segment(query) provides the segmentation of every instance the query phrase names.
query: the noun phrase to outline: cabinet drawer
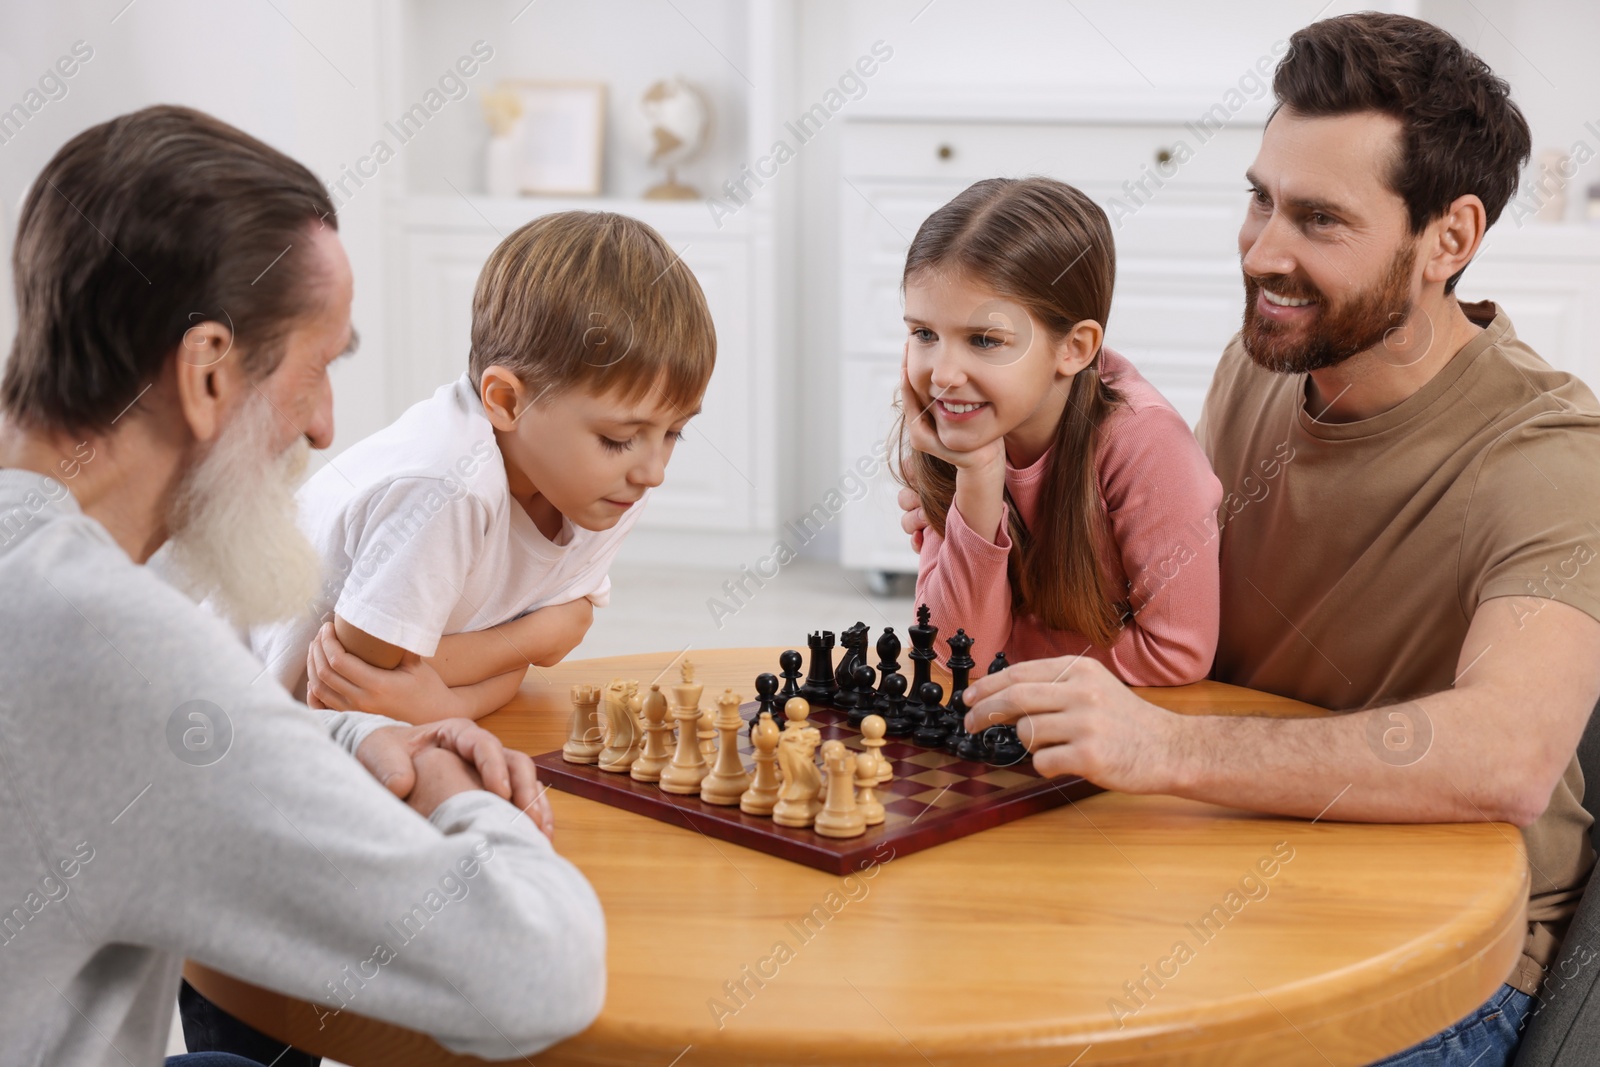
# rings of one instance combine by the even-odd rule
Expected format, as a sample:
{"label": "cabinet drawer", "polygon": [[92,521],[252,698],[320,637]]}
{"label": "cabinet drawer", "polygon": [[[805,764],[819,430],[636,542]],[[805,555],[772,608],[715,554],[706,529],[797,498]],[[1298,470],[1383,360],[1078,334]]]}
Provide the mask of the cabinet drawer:
{"label": "cabinet drawer", "polygon": [[1117,126],[1086,123],[1052,123],[886,122],[863,120],[847,123],[842,146],[842,172],[848,177],[955,181],[964,185],[980,178],[1003,175],[1049,174],[1075,183],[1108,182],[1119,188],[1124,181],[1139,182],[1147,171],[1162,179],[1211,184],[1242,184],[1242,173],[1260,145],[1261,127],[1240,122],[1220,129],[1199,127],[1198,122]]}

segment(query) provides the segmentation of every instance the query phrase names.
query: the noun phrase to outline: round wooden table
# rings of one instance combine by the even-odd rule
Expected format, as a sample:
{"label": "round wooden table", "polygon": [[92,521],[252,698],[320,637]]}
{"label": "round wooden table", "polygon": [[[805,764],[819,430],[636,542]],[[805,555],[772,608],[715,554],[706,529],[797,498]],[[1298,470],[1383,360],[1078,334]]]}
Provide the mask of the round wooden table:
{"label": "round wooden table", "polygon": [[[1169,797],[1101,794],[840,878],[553,790],[557,847],[591,879],[607,914],[609,986],[604,1012],[588,1030],[536,1057],[539,1064],[630,1064],[669,1067],[721,1064],[1019,1065],[1369,1063],[1443,1028],[1481,1004],[1507,977],[1523,943],[1528,876],[1519,833],[1506,824],[1372,825],[1268,817]],[[358,1067],[482,1062],[449,1054],[423,1035],[344,1012],[321,1029],[312,1007],[189,964],[187,978],[220,1005],[273,1036]],[[509,745],[536,755],[561,746],[569,730],[569,685],[625,678],[676,680],[675,652],[571,662],[531,673],[515,701],[483,722]],[[1215,683],[1140,692],[1155,703],[1188,714],[1320,715],[1304,704]],[[708,694],[730,685],[748,697],[754,674],[773,668],[778,648],[693,653]]]}

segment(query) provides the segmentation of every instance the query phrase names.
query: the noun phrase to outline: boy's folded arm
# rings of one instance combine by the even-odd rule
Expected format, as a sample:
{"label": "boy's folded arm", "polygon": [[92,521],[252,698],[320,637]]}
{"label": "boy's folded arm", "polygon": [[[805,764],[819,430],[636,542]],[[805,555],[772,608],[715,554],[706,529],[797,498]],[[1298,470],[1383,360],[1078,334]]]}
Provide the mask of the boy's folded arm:
{"label": "boy's folded arm", "polygon": [[526,675],[526,667],[521,667],[470,685],[454,687],[451,692],[458,698],[460,707],[459,715],[475,720],[498,710],[506,705],[516,693]]}
{"label": "boy's folded arm", "polygon": [[426,660],[445,682],[452,687],[471,685],[498,677],[514,670],[525,670],[529,665],[552,666],[559,662],[581,642],[593,620],[593,604],[586,596],[572,601],[541,608],[513,620],[485,630],[448,635],[441,638],[436,653]]}
{"label": "boy's folded arm", "polygon": [[368,634],[335,613],[334,620],[335,634],[344,649],[357,656],[366,663],[379,669],[392,669],[399,665],[406,650]]}

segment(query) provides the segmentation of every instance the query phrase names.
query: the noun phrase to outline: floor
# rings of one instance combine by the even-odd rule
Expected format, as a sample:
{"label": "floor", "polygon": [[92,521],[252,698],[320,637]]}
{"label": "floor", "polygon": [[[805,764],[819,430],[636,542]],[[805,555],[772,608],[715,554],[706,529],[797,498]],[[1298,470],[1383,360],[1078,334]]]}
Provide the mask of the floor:
{"label": "floor", "polygon": [[814,630],[840,631],[861,620],[875,631],[891,625],[901,633],[914,622],[911,582],[897,579],[891,596],[874,596],[864,575],[827,563],[796,559],[768,580],[749,572],[742,588],[732,584],[740,578],[739,571],[674,569],[618,564],[612,568],[612,600],[610,606],[596,612],[594,624],[572,659],[681,649],[786,645],[804,651],[806,634]]}
{"label": "floor", "polygon": [[[873,595],[864,576],[827,563],[795,559],[770,579],[747,578],[742,589],[725,587],[740,577],[736,571],[672,569],[620,563],[612,567],[612,598],[610,606],[597,612],[589,634],[570,658],[587,658],[671,649],[785,645],[804,650],[805,635],[814,629],[840,631],[860,620],[875,630],[891,625],[901,632],[915,620],[910,580],[896,579],[888,596]],[[181,1029],[175,1014],[168,1055],[185,1052]],[[332,1060],[324,1060],[324,1067],[343,1067]]]}

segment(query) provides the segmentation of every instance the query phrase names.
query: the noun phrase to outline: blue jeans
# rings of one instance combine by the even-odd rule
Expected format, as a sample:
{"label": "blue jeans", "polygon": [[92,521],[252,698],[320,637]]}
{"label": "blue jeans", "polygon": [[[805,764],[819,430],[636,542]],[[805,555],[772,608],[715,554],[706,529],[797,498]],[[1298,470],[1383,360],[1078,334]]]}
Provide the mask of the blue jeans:
{"label": "blue jeans", "polygon": [[[319,1067],[320,1058],[290,1047],[250,1027],[208,1000],[184,980],[179,990],[179,1011],[187,1048],[195,1054],[229,1054],[238,1059],[217,1060],[214,1067],[238,1067],[243,1064],[283,1067]],[[175,1056],[179,1067],[213,1067],[212,1061],[202,1060],[189,1061]]]}
{"label": "blue jeans", "polygon": [[1520,1041],[1522,1028],[1534,999],[1508,985],[1504,985],[1474,1012],[1453,1025],[1413,1046],[1376,1063],[1372,1067],[1505,1067],[1510,1063]]}

